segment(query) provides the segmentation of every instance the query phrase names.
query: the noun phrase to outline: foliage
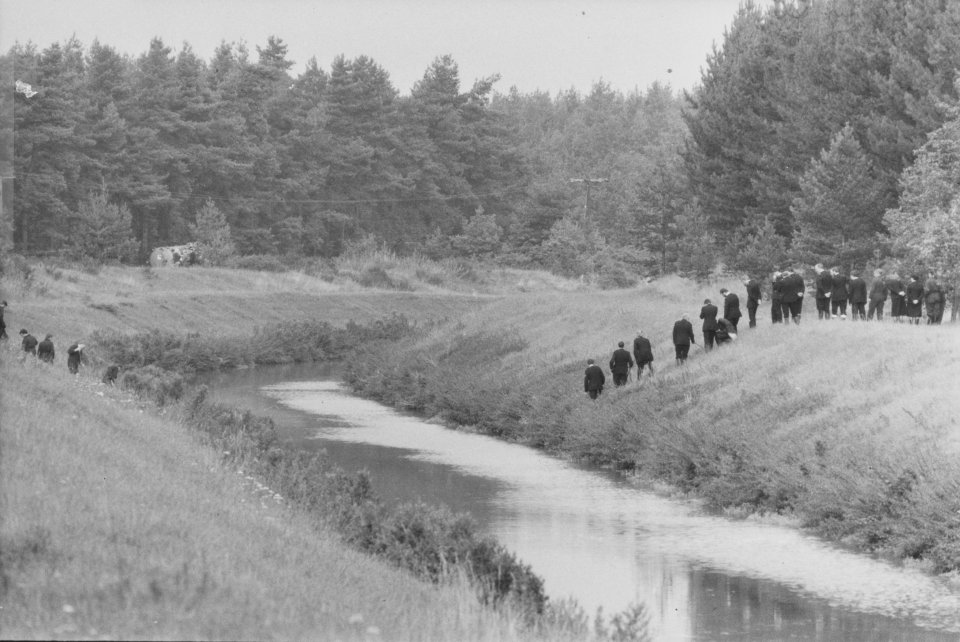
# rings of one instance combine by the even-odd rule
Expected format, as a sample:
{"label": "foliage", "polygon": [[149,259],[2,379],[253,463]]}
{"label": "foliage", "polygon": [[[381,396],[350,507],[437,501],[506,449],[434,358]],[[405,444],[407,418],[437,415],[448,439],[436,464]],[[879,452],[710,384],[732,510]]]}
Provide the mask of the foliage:
{"label": "foliage", "polygon": [[212,200],[207,200],[204,205],[196,214],[196,222],[190,226],[190,236],[198,245],[201,256],[205,264],[216,266],[224,264],[236,251],[231,236],[229,224],[224,213],[220,211]]}
{"label": "foliage", "polygon": [[762,279],[781,267],[787,254],[785,239],[777,233],[773,223],[768,217],[762,225],[753,225],[747,224],[738,235],[739,243],[734,246],[736,254],[729,261],[730,267],[756,279]]}
{"label": "foliage", "polygon": [[78,210],[73,216],[70,244],[75,257],[80,258],[86,257],[100,263],[112,260],[128,262],[136,255],[137,245],[132,236],[131,215],[126,205],[109,203],[104,192],[89,194],[87,198],[80,202]]}
{"label": "foliage", "polygon": [[120,379],[120,384],[123,389],[129,390],[142,397],[150,399],[161,406],[180,399],[184,392],[184,377],[179,374],[154,365],[146,365],[146,366],[125,371]]}

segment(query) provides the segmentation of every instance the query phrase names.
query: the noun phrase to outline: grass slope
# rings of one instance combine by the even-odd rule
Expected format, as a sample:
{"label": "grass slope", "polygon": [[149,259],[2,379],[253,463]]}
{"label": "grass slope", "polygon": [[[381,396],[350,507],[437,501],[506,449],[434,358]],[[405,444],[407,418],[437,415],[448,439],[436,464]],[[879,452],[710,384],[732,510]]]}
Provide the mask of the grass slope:
{"label": "grass slope", "polygon": [[[790,513],[827,536],[864,549],[923,560],[934,571],[960,570],[960,470],[954,461],[960,449],[960,395],[960,334],[955,326],[915,326],[890,323],[818,322],[809,308],[800,325],[772,325],[765,305],[757,330],[748,330],[743,319],[739,342],[707,354],[695,348],[685,367],[674,365],[671,325],[685,311],[696,322],[703,298],[717,299],[720,286],[742,289],[735,282],[698,286],[673,278],[629,290],[586,293],[537,293],[504,297],[435,330],[410,345],[398,345],[391,355],[374,355],[352,366],[351,383],[362,394],[568,455],[641,472],[702,495],[718,507],[742,511]],[[618,390],[609,385],[597,404],[582,392],[583,369],[589,356],[605,366],[618,341],[630,342],[640,328],[654,344],[656,376]]]}

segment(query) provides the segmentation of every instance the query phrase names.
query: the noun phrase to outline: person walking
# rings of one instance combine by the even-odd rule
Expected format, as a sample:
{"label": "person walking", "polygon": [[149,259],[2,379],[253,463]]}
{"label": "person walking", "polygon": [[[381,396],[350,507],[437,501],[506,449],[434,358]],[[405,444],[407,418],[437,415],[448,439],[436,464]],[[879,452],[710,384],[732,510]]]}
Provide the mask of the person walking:
{"label": "person walking", "polygon": [[869,306],[867,315],[867,319],[871,321],[875,317],[877,321],[882,321],[884,307],[887,297],[888,290],[883,271],[878,269],[874,273],[874,279],[871,285],[869,293]]}
{"label": "person walking", "polygon": [[18,334],[21,338],[21,347],[25,357],[28,354],[36,358],[37,350],[38,340],[25,329],[21,329]]}
{"label": "person walking", "polygon": [[886,288],[889,293],[891,304],[890,316],[896,322],[901,322],[906,313],[906,295],[905,286],[901,278],[895,270],[889,276],[885,283]]}
{"label": "person walking", "polygon": [[605,383],[605,376],[601,368],[595,364],[594,359],[588,359],[584,377],[584,391],[589,395],[591,399],[597,399],[602,393],[603,387]]}
{"label": "person walking", "polygon": [[802,276],[797,272],[792,269],[788,268],[784,273],[783,279],[781,287],[782,291],[781,303],[783,320],[785,324],[791,317],[795,325],[799,324],[801,315],[805,285]]}
{"label": "person walking", "polygon": [[44,339],[44,340],[39,343],[37,349],[37,356],[40,361],[47,363],[53,363],[55,356],[54,344],[51,339],[53,338],[53,334],[47,334]]}
{"label": "person walking", "polygon": [[7,306],[8,305],[6,300],[2,300],[0,303],[0,341],[4,340],[8,340],[8,336],[6,330],[6,326],[4,318],[4,313]]}
{"label": "person walking", "polygon": [[831,297],[831,314],[832,318],[846,319],[847,304],[849,295],[848,290],[848,279],[846,275],[842,274],[838,267],[834,267],[831,271],[833,287]]}
{"label": "person walking", "polygon": [[82,352],[85,347],[85,344],[76,343],[67,348],[67,353],[68,357],[67,364],[69,372],[73,374],[78,374],[82,359]]}
{"label": "person walking", "polygon": [[724,298],[724,303],[723,318],[728,320],[733,326],[736,333],[738,322],[742,316],[739,299],[739,296],[725,288],[723,288],[719,291]]}
{"label": "person walking", "polygon": [[833,285],[831,272],[825,269],[823,265],[819,263],[813,268],[816,274],[815,281],[815,298],[818,315],[818,320],[830,320],[830,298],[832,294]]}
{"label": "person walking", "polygon": [[905,288],[905,315],[910,323],[919,324],[922,314],[922,310],[924,294],[924,288],[917,275],[912,275],[909,280]]}
{"label": "person walking", "polygon": [[851,271],[850,279],[848,283],[849,300],[851,309],[852,320],[866,320],[865,306],[867,301],[867,287],[866,283],[859,275],[858,271]]}
{"label": "person walking", "polygon": [[686,362],[691,344],[695,344],[695,339],[692,325],[689,320],[689,315],[685,313],[676,321],[673,328],[673,340],[675,347],[677,365],[681,365]]}
{"label": "person walking", "polygon": [[705,299],[700,313],[700,317],[703,321],[702,326],[702,330],[704,342],[704,349],[707,353],[714,347],[716,330],[718,326],[717,321],[718,311],[718,307],[712,303],[710,299]]}
{"label": "person walking", "polygon": [[782,287],[783,273],[779,271],[774,271],[771,284],[771,317],[774,324],[783,322],[782,305]]}
{"label": "person walking", "polygon": [[752,278],[748,278],[744,283],[747,293],[747,305],[749,324],[749,328],[756,328],[756,313],[762,298],[760,283],[756,280]]}
{"label": "person walking", "polygon": [[624,341],[618,342],[618,348],[614,351],[610,360],[609,365],[613,378],[614,386],[619,387],[625,385],[629,380],[629,374],[634,365],[633,357],[624,347]]}
{"label": "person walking", "polygon": [[649,367],[649,376],[653,376],[654,372],[652,365],[654,358],[650,341],[643,335],[642,330],[639,330],[633,342],[633,352],[638,371],[637,378],[639,383],[645,367]]}
{"label": "person walking", "polygon": [[927,315],[927,323],[930,325],[937,325],[941,324],[942,320],[946,295],[944,288],[933,272],[931,272],[925,286],[925,292],[924,299]]}

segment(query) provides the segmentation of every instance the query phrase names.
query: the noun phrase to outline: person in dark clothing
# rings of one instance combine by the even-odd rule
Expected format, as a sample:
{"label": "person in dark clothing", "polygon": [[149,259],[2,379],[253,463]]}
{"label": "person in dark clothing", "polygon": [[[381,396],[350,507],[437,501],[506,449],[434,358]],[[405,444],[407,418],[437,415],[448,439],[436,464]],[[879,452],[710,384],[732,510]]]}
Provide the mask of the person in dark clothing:
{"label": "person in dark clothing", "polygon": [[841,274],[839,268],[835,267],[831,270],[833,285],[831,299],[831,312],[832,318],[839,318],[845,320],[846,316],[848,296],[848,279],[846,275]]}
{"label": "person in dark clothing", "polygon": [[591,399],[596,399],[602,392],[605,381],[605,376],[601,368],[595,364],[594,359],[588,359],[584,377],[584,391],[589,394]]}
{"label": "person in dark clothing", "polygon": [[925,294],[924,299],[927,315],[927,323],[931,325],[936,324],[941,324],[943,315],[946,298],[946,294],[944,288],[932,272],[925,286]]}
{"label": "person in dark clothing", "polygon": [[762,294],[759,282],[752,278],[748,278],[744,283],[747,291],[747,306],[749,322],[749,328],[756,328],[756,313],[762,298]]}
{"label": "person in dark clothing", "polygon": [[718,328],[716,334],[717,346],[731,343],[736,340],[737,336],[736,327],[727,318],[721,318],[718,322]]}
{"label": "person in dark clothing", "polygon": [[67,349],[68,358],[67,363],[69,372],[73,374],[77,374],[82,360],[82,352],[85,347],[84,344],[75,343]]}
{"label": "person in dark clothing", "polygon": [[776,270],[773,274],[771,288],[772,286],[771,303],[771,317],[774,324],[783,322],[782,309],[782,285],[783,273]]}
{"label": "person in dark clothing", "polygon": [[908,318],[908,322],[919,324],[922,314],[922,310],[924,295],[924,288],[917,275],[912,275],[908,283],[905,288],[905,314]]}
{"label": "person in dark clothing", "polygon": [[613,376],[614,386],[619,387],[625,385],[629,379],[629,374],[634,365],[633,358],[629,351],[624,349],[624,342],[618,342],[618,348],[614,351],[609,363],[609,366]]}
{"label": "person in dark clothing", "polygon": [[724,299],[724,303],[723,318],[728,320],[733,325],[735,333],[740,318],[743,316],[740,307],[739,296],[723,287],[720,292]]}
{"label": "person in dark clothing", "polygon": [[651,377],[654,373],[652,362],[654,359],[650,340],[643,336],[642,331],[638,331],[637,336],[634,340],[633,345],[633,351],[638,370],[637,378],[639,383],[645,367],[649,368]]}
{"label": "person in dark clothing", "polygon": [[875,316],[878,321],[882,321],[884,307],[887,297],[887,286],[882,270],[876,270],[874,274],[874,279],[871,285],[869,293],[869,305],[867,319],[872,320]]}
{"label": "person in dark clothing", "polygon": [[897,272],[892,272],[885,281],[885,285],[890,296],[891,306],[890,315],[895,322],[901,322],[902,318],[906,312],[906,307],[905,303],[906,297],[905,285]]}
{"label": "person in dark clothing", "polygon": [[25,329],[21,329],[19,333],[21,340],[22,351],[25,353],[36,357],[37,351],[38,340]]}
{"label": "person in dark clothing", "polygon": [[865,281],[860,277],[858,272],[851,272],[850,279],[848,283],[848,290],[851,309],[852,320],[866,320],[866,315],[865,307],[867,300],[867,286]]}
{"label": "person in dark clothing", "polygon": [[119,373],[119,366],[115,365],[110,365],[105,371],[101,381],[102,383],[110,385],[114,385],[118,377]]}
{"label": "person in dark clothing", "polygon": [[695,340],[692,325],[689,320],[689,315],[684,313],[680,319],[675,322],[673,329],[673,340],[675,347],[677,365],[682,365],[685,361],[688,355],[691,344],[695,344]]}
{"label": "person in dark clothing", "polygon": [[714,347],[715,341],[715,333],[718,326],[717,321],[718,311],[718,307],[712,303],[710,299],[705,299],[700,313],[700,317],[703,321],[702,330],[704,341],[704,350],[708,352]]}
{"label": "person in dark clothing", "polygon": [[37,356],[39,360],[48,363],[53,363],[55,355],[54,345],[51,340],[54,335],[47,334],[42,342],[40,342],[37,349]]}
{"label": "person in dark clothing", "polygon": [[7,301],[3,300],[4,301],[0,301],[0,340],[7,340],[8,336],[6,332],[6,325],[4,319],[4,313],[7,306]]}
{"label": "person in dark clothing", "polygon": [[785,323],[790,317],[795,324],[799,324],[801,315],[805,285],[802,276],[791,269],[785,270],[781,286],[782,290],[781,304],[783,320]]}
{"label": "person in dark clothing", "polygon": [[832,294],[833,283],[831,271],[825,269],[822,264],[817,264],[814,268],[816,274],[815,285],[815,298],[818,315],[818,319],[823,320],[829,320],[831,315],[830,310],[830,298]]}

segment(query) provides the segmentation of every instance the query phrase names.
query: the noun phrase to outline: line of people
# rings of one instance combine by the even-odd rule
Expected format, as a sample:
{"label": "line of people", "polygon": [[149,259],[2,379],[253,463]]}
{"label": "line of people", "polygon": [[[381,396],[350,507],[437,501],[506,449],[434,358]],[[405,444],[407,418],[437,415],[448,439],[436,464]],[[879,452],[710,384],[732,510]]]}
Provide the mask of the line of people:
{"label": "line of people", "polygon": [[[31,357],[39,362],[52,364],[55,360],[56,353],[52,334],[47,334],[43,340],[39,341],[24,328],[18,332],[21,339],[21,362]],[[83,350],[86,345],[79,343],[73,343],[67,350],[67,366],[70,373],[77,374],[83,359]]]}
{"label": "line of people", "polygon": [[[886,276],[882,270],[877,270],[869,287],[856,271],[851,271],[848,278],[837,266],[827,271],[821,263],[814,266],[815,277],[808,291],[815,298],[819,320],[847,319],[848,304],[853,320],[882,320],[887,297],[891,300],[890,316],[899,323],[905,318],[911,323],[919,324],[925,308],[928,324],[941,324],[949,291],[932,272],[924,284],[918,275],[912,275],[905,284],[895,271]],[[704,352],[736,340],[742,314],[738,295],[722,287],[723,311],[708,298],[704,300],[700,313]],[[788,268],[773,273],[771,281],[771,318],[773,323],[800,323],[804,297],[809,288],[800,272]],[[630,372],[636,363],[638,382],[645,369],[653,376],[653,356],[650,341],[639,330],[631,354],[620,341],[609,362],[614,385],[620,387],[629,381]],[[690,315],[684,312],[673,326],[673,341],[677,365],[684,365],[691,347],[697,344]],[[584,391],[594,400],[602,393],[606,380],[603,370],[593,359],[588,359],[584,377]],[[744,280],[749,327],[756,328],[757,312],[763,299],[761,284],[755,278]]]}

